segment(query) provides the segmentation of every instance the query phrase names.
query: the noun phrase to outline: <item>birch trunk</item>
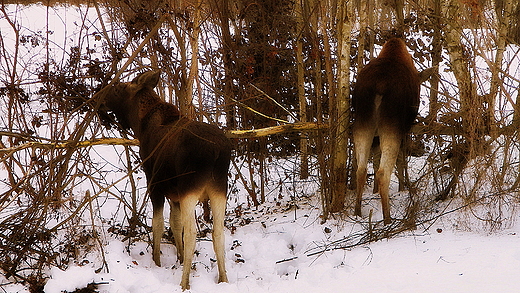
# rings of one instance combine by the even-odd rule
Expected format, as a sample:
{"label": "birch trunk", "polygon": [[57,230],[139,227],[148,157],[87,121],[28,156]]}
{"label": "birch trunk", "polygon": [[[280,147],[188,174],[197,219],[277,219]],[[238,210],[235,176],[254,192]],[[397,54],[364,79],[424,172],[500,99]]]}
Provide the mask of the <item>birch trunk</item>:
{"label": "birch trunk", "polygon": [[474,135],[479,128],[481,121],[476,117],[482,117],[483,113],[477,113],[482,109],[482,105],[479,101],[475,84],[472,82],[468,57],[464,55],[465,48],[462,42],[463,38],[462,31],[464,27],[460,24],[464,21],[461,13],[459,4],[453,0],[444,0],[442,4],[442,11],[446,25],[445,34],[447,48],[450,59],[450,65],[458,85],[460,104],[460,111],[462,115],[464,133],[467,133],[468,139],[471,140],[477,139]]}
{"label": "birch trunk", "polygon": [[443,0],[441,6],[443,21],[446,26],[444,31],[445,35],[447,49],[450,60],[450,66],[456,80],[459,91],[460,111],[462,121],[463,137],[463,143],[456,143],[456,138],[454,137],[452,143],[452,148],[456,149],[458,145],[464,145],[464,151],[459,153],[451,159],[452,164],[452,177],[448,185],[437,197],[439,200],[445,200],[449,194],[453,191],[458,181],[461,174],[469,160],[481,151],[479,147],[485,144],[479,143],[482,138],[483,121],[482,117],[486,115],[481,98],[477,95],[476,86],[472,81],[470,70],[470,62],[469,58],[465,52],[467,49],[463,43],[463,24],[466,21],[463,16],[459,3],[455,0]]}
{"label": "birch trunk", "polygon": [[332,151],[333,168],[332,169],[332,196],[331,211],[336,212],[343,209],[345,201],[347,189],[347,159],[348,137],[350,93],[350,71],[351,23],[351,14],[350,6],[344,1],[339,8],[339,15],[337,23],[338,57],[338,96],[336,100],[336,116],[334,120],[336,124],[332,128],[336,130],[333,137],[335,145]]}

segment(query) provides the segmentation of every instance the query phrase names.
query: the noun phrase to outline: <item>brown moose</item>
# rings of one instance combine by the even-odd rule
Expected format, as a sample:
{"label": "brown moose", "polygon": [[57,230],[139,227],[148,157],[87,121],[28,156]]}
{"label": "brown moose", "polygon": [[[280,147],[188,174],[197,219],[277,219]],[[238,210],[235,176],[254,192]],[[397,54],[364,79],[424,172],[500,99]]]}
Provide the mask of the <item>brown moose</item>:
{"label": "brown moose", "polygon": [[189,278],[196,242],[195,208],[198,202],[209,198],[213,216],[213,245],[217,260],[219,274],[218,282],[227,282],[224,246],[224,221],[226,205],[228,169],[231,157],[231,143],[222,130],[213,125],[188,119],[182,116],[176,106],[162,101],[154,91],[160,77],[160,72],[149,71],[138,75],[131,83],[116,82],[104,88],[96,95],[102,104],[114,113],[123,128],[132,129],[140,144],[140,155],[148,184],[148,189],[153,208],[152,230],[153,234],[153,260],[160,267],[160,245],[164,227],[163,211],[165,198],[169,199],[170,209],[170,224],[174,237],[179,261],[184,263],[181,284],[182,289],[190,289]]}
{"label": "brown moose", "polygon": [[361,217],[361,208],[362,196],[367,173],[367,165],[374,136],[379,136],[381,152],[380,166],[375,175],[375,183],[381,197],[383,216],[385,225],[391,223],[389,196],[389,189],[390,177],[396,162],[401,143],[409,132],[418,112],[421,77],[414,65],[411,57],[403,40],[399,38],[392,38],[385,43],[378,57],[372,60],[359,72],[352,96],[353,115],[354,119],[353,130],[353,137],[357,163],[356,180],[356,193],[355,214]]}

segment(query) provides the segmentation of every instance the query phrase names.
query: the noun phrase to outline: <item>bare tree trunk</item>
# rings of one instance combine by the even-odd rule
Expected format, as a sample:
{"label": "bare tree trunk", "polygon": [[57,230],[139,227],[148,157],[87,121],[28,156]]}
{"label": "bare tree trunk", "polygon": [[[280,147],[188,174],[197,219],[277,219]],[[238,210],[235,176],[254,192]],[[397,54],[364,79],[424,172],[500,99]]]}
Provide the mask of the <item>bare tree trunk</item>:
{"label": "bare tree trunk", "polygon": [[[458,2],[453,0],[443,0],[441,6],[443,20],[446,25],[445,34],[447,49],[450,59],[450,65],[458,85],[459,92],[460,110],[462,123],[464,142],[462,143],[467,151],[457,153],[458,157],[456,156],[451,159],[452,162],[458,162],[452,170],[453,176],[447,188],[440,193],[437,199],[446,199],[447,196],[456,185],[458,178],[464,169],[469,159],[480,152],[480,147],[485,145],[481,143],[482,135],[481,131],[484,129],[484,122],[482,118],[485,114],[483,107],[482,99],[477,95],[476,86],[472,80],[470,70],[470,61],[465,53],[466,49],[462,41],[464,37],[462,33],[464,28],[462,24],[464,18]],[[452,147],[457,148],[456,138],[453,138]]]}
{"label": "bare tree trunk", "polygon": [[363,68],[364,64],[364,50],[366,43],[366,39],[365,37],[367,33],[367,29],[369,21],[368,20],[368,11],[370,3],[370,0],[366,1],[360,1],[358,9],[359,13],[359,19],[360,27],[358,40],[357,57],[357,67],[356,72],[359,72]]}
{"label": "bare tree trunk", "polygon": [[133,173],[132,157],[131,154],[130,146],[125,146],[125,155],[127,159],[126,165],[127,169],[127,175],[129,179],[131,191],[131,205],[130,203],[131,210],[131,214],[128,220],[130,230],[133,235],[137,232],[137,228],[139,221],[138,201],[137,194],[137,185]]}
{"label": "bare tree trunk", "polygon": [[[324,27],[324,25],[320,25],[319,18],[320,15],[325,14],[321,11],[324,9],[321,5],[320,0],[316,1],[310,0],[311,3],[309,9],[311,10],[311,14],[309,17],[311,22],[310,31],[311,38],[312,42],[312,48],[317,53],[317,57],[313,65],[314,65],[315,81],[314,79],[315,94],[316,98],[314,102],[316,106],[316,117],[318,124],[323,123],[323,111],[322,107],[323,89],[323,83],[322,68],[323,64],[321,58],[320,39],[319,31]],[[326,30],[323,29],[322,37],[325,44],[327,37]],[[324,45],[324,49],[328,51],[327,45]]]}
{"label": "bare tree trunk", "polygon": [[201,6],[202,2],[201,0],[197,0],[193,17],[192,18],[192,23],[193,27],[190,36],[189,34],[189,39],[191,51],[191,61],[189,73],[186,86],[185,109],[181,112],[188,117],[192,119],[196,118],[195,108],[193,104],[193,92],[194,82],[198,77],[198,70],[199,40],[201,20]]}
{"label": "bare tree trunk", "polygon": [[[197,62],[198,48],[198,37],[199,33],[197,29],[193,27],[192,36],[178,28],[180,27],[169,17],[169,24],[176,38],[181,59],[179,71],[173,74],[173,79],[177,81],[178,87],[173,88],[175,92],[180,112],[190,118],[195,118],[195,113],[192,101],[193,89],[193,81],[195,72],[192,73],[192,70],[198,70],[197,64],[192,64]],[[195,52],[191,52],[192,57],[189,74],[187,69],[188,63],[188,52],[186,38],[189,39],[190,48],[196,45]],[[194,21],[194,26],[199,25],[198,21]],[[197,40],[193,40],[195,36]]]}
{"label": "bare tree trunk", "polygon": [[[432,42],[432,67],[438,68],[440,63],[442,60],[442,45],[441,41],[442,36],[441,15],[441,0],[434,0],[434,13],[433,24],[434,34]],[[427,119],[428,122],[436,122],[439,109],[440,109],[440,105],[438,101],[439,87],[440,78],[438,74],[432,74],[431,76],[430,83],[431,87],[429,95],[429,111]]]}
{"label": "bare tree trunk", "polygon": [[[296,25],[296,55],[297,77],[297,83],[299,106],[299,118],[300,122],[307,122],[307,102],[306,100],[304,82],[305,84],[304,74],[303,47],[304,14],[303,13],[304,0],[300,0],[295,3]],[[303,132],[300,136],[300,178],[305,179],[309,177],[308,156],[308,141]]]}
{"label": "bare tree trunk", "polygon": [[502,15],[497,15],[498,26],[498,30],[496,33],[496,51],[494,64],[489,67],[495,66],[492,70],[491,87],[488,102],[488,111],[487,115],[492,128],[496,128],[495,118],[494,113],[496,101],[501,96],[503,79],[502,65],[506,43],[507,35],[510,22],[510,18],[512,11],[512,0],[505,0],[503,6],[504,4]]}
{"label": "bare tree trunk", "polygon": [[404,23],[404,0],[395,0],[395,3],[396,17],[398,21],[398,26],[401,28],[403,28],[405,24]]}
{"label": "bare tree trunk", "polygon": [[338,93],[335,105],[333,105],[336,109],[336,117],[332,121],[336,122],[332,128],[334,131],[334,148],[331,155],[333,160],[332,173],[332,186],[333,190],[332,197],[331,211],[336,212],[343,209],[346,197],[347,187],[347,157],[348,139],[350,91],[350,70],[351,24],[352,14],[350,6],[347,1],[340,4],[337,24],[338,56]]}
{"label": "bare tree trunk", "polygon": [[[314,61],[313,66],[315,79],[314,82],[314,93],[315,99],[312,101],[316,108],[316,120],[318,124],[323,124],[323,111],[322,104],[324,97],[323,89],[322,60],[322,50],[320,47],[320,36],[319,31],[325,26],[320,24],[319,17],[327,12],[322,12],[324,8],[320,0],[310,0],[307,10],[309,15],[310,23],[309,31],[312,44],[312,50],[316,53],[317,57]],[[322,163],[319,163],[320,166],[324,166],[324,154],[320,154],[324,148],[325,142],[321,132],[314,141],[318,150],[318,160],[322,160]],[[324,28],[321,37],[324,40],[328,38],[327,34]],[[323,169],[319,171],[323,176],[327,176]],[[323,49],[328,50],[326,44]],[[333,86],[330,84],[329,88]],[[327,19],[326,17],[323,21]]]}
{"label": "bare tree trunk", "polygon": [[[334,182],[332,174],[334,160],[331,155],[331,152],[334,148],[330,142],[333,138],[335,131],[332,127],[327,131],[318,131],[318,135],[317,140],[318,160],[320,171],[320,184],[321,202],[323,214],[323,221],[326,221],[331,210],[332,199],[334,192]],[[336,27],[334,19],[336,19],[337,3],[334,5],[329,1],[324,1],[325,5],[320,12],[322,23],[320,27],[320,31],[323,37],[325,72],[328,88],[327,94],[324,98],[328,100],[328,103],[332,113],[334,113],[336,102],[336,83],[335,76],[333,72],[333,64],[332,49],[330,44],[328,30],[332,31]],[[318,112],[318,124],[323,122],[322,113]],[[320,103],[320,96],[318,96],[318,103]],[[332,118],[336,116],[331,113]]]}
{"label": "bare tree trunk", "polygon": [[225,105],[224,106],[226,114],[226,127],[229,129],[236,129],[236,119],[233,99],[234,97],[233,89],[232,64],[231,56],[234,49],[229,22],[230,21],[229,0],[214,0],[214,10],[216,11],[217,17],[221,31],[221,43],[223,55],[222,55],[224,71],[222,94]]}
{"label": "bare tree trunk", "polygon": [[[459,5],[452,0],[444,0],[442,10],[444,17],[445,15],[446,27],[445,33],[448,53],[450,58],[450,65],[458,84],[461,113],[466,117],[472,112],[475,107],[480,108],[480,105],[475,103],[477,97],[475,85],[473,84],[469,68],[469,62],[468,58],[464,53],[465,48],[462,42],[463,35],[462,34],[463,27],[460,22],[462,21],[461,13],[459,10]],[[463,127],[466,131],[471,132],[472,127],[469,120],[475,120],[475,115],[470,119],[464,119]]]}

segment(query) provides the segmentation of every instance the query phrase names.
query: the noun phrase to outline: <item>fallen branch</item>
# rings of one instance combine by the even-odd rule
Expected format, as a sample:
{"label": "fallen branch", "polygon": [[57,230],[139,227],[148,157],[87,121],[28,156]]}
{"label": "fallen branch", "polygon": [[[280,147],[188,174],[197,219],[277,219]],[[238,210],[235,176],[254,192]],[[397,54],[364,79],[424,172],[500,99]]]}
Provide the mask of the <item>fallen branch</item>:
{"label": "fallen branch", "polygon": [[276,134],[282,133],[299,132],[312,131],[326,129],[330,126],[327,124],[321,124],[308,122],[306,123],[297,123],[287,124],[276,126],[258,129],[246,130],[238,130],[226,131],[226,135],[230,138],[250,138],[261,137]]}
{"label": "fallen branch", "polygon": [[92,146],[97,145],[138,145],[139,141],[136,139],[107,138],[106,138],[102,139],[97,139],[84,141],[80,141],[76,143],[72,141],[55,143],[50,142],[50,143],[37,142],[35,141],[29,142],[19,145],[13,147],[0,149],[0,155],[12,153],[26,149],[56,149],[75,148]]}
{"label": "fallen branch", "polygon": [[[98,145],[112,145],[135,146],[139,145],[139,141],[136,139],[110,138],[103,138],[99,139],[89,140],[76,142],[72,141],[58,142],[49,142],[47,143],[35,141],[31,141],[12,147],[0,149],[0,155],[12,153],[26,149],[56,149],[75,148],[88,147]],[[276,134],[303,131],[313,131],[327,128],[328,124],[304,123],[293,123],[295,124],[290,124],[251,130],[236,130],[226,131],[226,135],[230,138],[252,138],[266,136]],[[28,140],[32,138],[18,133],[2,132],[0,135],[15,137]]]}
{"label": "fallen branch", "polygon": [[[75,141],[50,142],[46,143],[32,140],[43,140],[52,141],[49,139],[30,136],[18,133],[0,131],[0,136],[6,136],[15,137],[29,142],[8,148],[0,148],[0,155],[11,153],[30,148],[47,149],[57,149],[85,147],[100,145],[118,145],[137,146],[140,142],[136,139],[106,138],[74,142]],[[277,134],[295,132],[304,132],[322,130],[329,128],[329,124],[320,124],[311,122],[301,123],[293,123],[257,129],[245,130],[226,130],[226,136],[230,138],[237,138],[241,139],[262,137]],[[463,135],[464,133],[461,129],[448,126],[438,123],[431,123],[427,125],[419,123],[412,127],[412,133],[419,134],[423,134],[427,133],[431,135]],[[496,135],[511,135],[517,132],[518,127],[515,123],[496,129]]]}

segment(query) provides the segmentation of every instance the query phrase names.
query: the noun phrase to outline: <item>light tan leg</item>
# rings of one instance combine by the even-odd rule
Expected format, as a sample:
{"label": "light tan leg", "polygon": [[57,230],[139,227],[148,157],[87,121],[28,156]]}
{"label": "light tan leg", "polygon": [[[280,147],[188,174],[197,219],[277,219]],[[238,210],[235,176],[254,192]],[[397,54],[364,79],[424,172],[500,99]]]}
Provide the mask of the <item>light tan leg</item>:
{"label": "light tan leg", "polygon": [[212,193],[209,195],[210,199],[210,203],[213,215],[213,244],[214,250],[216,255],[219,274],[218,282],[228,282],[225,265],[225,244],[224,229],[224,225],[226,206],[227,199],[225,193]]}
{"label": "light tan leg", "polygon": [[183,263],[183,256],[184,248],[182,234],[181,212],[180,211],[180,203],[176,202],[170,201],[170,227],[173,234],[177,251],[177,256],[180,263]]}
{"label": "light tan leg", "polygon": [[161,262],[160,258],[161,254],[160,247],[162,237],[164,230],[164,225],[163,206],[158,207],[154,207],[153,211],[152,226],[153,239],[152,248],[152,253],[154,262],[157,266],[161,266]]}
{"label": "light tan leg", "polygon": [[185,290],[190,288],[189,280],[194,251],[195,251],[196,237],[195,207],[197,203],[200,196],[196,194],[189,194],[180,200],[181,221],[183,229],[184,257],[183,272],[181,282],[181,288]]}
{"label": "light tan leg", "polygon": [[353,134],[355,150],[356,158],[357,162],[356,181],[356,194],[355,211],[355,215],[361,216],[361,209],[362,195],[364,190],[364,186],[366,181],[367,167],[368,160],[370,155],[370,150],[372,143],[375,129],[371,128],[359,129],[355,127]]}
{"label": "light tan leg", "polygon": [[381,197],[383,213],[384,223],[387,224],[391,223],[389,195],[389,190],[390,178],[394,168],[399,151],[401,141],[400,136],[393,131],[380,131],[381,149],[382,153],[380,167],[376,175],[379,182],[379,192]]}
{"label": "light tan leg", "polygon": [[[373,169],[377,171],[378,170],[380,165],[381,153],[380,144],[376,144],[378,145],[375,147],[371,147],[371,151],[373,162]],[[378,179],[376,175],[378,174],[376,174],[374,175],[373,194],[375,194],[379,192],[378,187],[379,189]]]}

